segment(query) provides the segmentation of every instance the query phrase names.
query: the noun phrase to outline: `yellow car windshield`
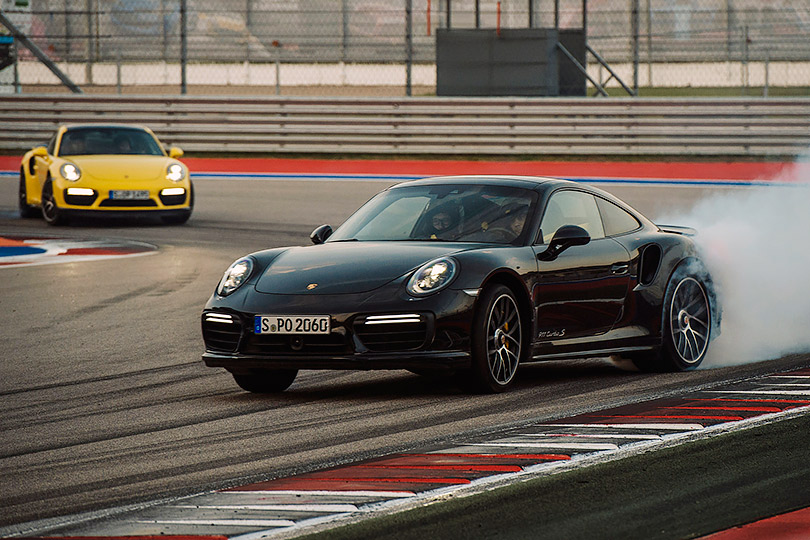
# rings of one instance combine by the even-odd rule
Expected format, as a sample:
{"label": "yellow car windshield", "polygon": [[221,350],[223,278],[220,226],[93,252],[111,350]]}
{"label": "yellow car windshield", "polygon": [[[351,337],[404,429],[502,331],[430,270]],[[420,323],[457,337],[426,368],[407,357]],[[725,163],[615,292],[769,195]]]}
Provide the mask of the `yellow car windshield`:
{"label": "yellow car windshield", "polygon": [[148,155],[161,156],[165,154],[159,144],[151,134],[141,129],[130,128],[105,127],[86,127],[69,129],[63,134],[59,148],[59,156],[94,155]]}

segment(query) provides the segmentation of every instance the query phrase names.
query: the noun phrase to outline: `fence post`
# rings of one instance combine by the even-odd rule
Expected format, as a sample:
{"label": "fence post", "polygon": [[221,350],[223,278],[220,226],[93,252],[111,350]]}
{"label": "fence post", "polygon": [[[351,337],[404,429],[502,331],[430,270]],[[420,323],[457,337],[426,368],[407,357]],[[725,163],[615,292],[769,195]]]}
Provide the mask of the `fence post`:
{"label": "fence post", "polygon": [[632,21],[631,23],[633,35],[632,39],[633,45],[633,90],[635,95],[638,95],[639,75],[639,61],[640,19],[639,0],[633,0],[632,7]]}
{"label": "fence post", "polygon": [[406,96],[412,96],[412,74],[413,52],[412,29],[412,0],[406,0],[405,4],[406,28]]}
{"label": "fence post", "polygon": [[181,71],[181,94],[187,94],[187,61],[188,57],[187,46],[187,0],[180,0],[180,20],[181,44],[180,57]]}

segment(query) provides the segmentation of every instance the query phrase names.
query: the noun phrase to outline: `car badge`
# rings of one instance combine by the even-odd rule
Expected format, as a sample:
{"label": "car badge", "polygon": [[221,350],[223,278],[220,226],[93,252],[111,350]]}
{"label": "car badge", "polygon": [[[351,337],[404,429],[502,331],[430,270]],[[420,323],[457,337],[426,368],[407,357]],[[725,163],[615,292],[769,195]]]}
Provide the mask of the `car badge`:
{"label": "car badge", "polygon": [[307,286],[307,290],[312,290],[318,286],[318,284],[316,283],[312,283]]}

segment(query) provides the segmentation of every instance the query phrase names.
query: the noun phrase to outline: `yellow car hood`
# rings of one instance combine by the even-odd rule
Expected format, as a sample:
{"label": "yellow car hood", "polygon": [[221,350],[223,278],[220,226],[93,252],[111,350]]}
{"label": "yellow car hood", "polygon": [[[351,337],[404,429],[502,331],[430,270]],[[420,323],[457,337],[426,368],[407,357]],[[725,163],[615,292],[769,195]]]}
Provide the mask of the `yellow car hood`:
{"label": "yellow car hood", "polygon": [[172,160],[164,156],[126,155],[95,155],[91,156],[72,156],[66,157],[81,168],[83,178],[107,181],[113,180],[138,181],[151,181],[165,179],[167,166]]}

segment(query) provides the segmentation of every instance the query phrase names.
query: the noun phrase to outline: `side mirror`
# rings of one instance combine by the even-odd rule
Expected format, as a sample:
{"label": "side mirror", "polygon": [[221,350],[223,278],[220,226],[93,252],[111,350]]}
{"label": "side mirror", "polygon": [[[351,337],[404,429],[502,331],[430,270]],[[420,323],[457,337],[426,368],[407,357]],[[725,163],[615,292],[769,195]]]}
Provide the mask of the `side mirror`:
{"label": "side mirror", "polygon": [[38,157],[47,157],[48,154],[47,149],[45,146],[37,146],[39,147],[35,147],[32,151],[32,155]]}
{"label": "side mirror", "polygon": [[585,245],[590,242],[590,237],[587,231],[581,227],[573,225],[566,225],[559,228],[554,235],[547,249],[536,256],[540,261],[550,261],[556,259],[558,255],[570,247],[574,246]]}
{"label": "side mirror", "polygon": [[174,147],[170,148],[168,153],[170,158],[177,159],[183,156],[184,154],[183,150],[181,148],[172,146]]}
{"label": "side mirror", "polygon": [[331,235],[333,231],[330,225],[325,224],[318,227],[311,233],[310,238],[313,244],[323,244]]}

